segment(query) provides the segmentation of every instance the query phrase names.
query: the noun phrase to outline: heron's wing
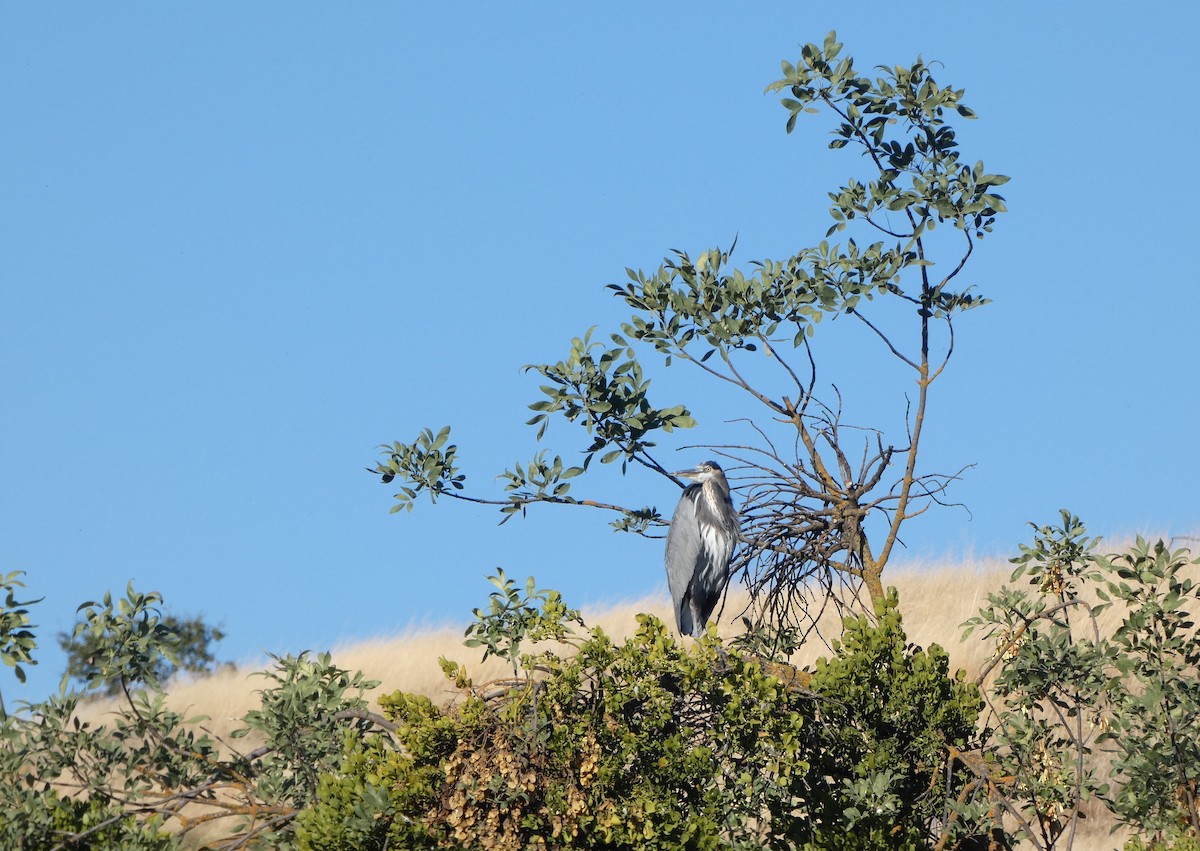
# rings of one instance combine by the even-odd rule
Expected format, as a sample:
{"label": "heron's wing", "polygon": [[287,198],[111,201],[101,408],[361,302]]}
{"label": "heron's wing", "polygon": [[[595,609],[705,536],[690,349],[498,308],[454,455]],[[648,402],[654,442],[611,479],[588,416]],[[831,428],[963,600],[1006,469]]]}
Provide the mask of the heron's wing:
{"label": "heron's wing", "polygon": [[692,617],[688,600],[691,592],[690,588],[702,550],[702,541],[696,514],[695,499],[686,492],[677,505],[668,534],[666,549],[666,570],[668,585],[674,605],[677,627],[682,635],[692,634]]}

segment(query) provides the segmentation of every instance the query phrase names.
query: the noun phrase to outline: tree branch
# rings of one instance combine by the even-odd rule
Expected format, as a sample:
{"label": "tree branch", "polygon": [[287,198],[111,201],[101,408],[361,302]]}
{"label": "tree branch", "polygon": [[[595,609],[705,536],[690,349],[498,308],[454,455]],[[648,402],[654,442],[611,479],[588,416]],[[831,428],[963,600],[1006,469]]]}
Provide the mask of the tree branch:
{"label": "tree branch", "polygon": [[863,323],[880,338],[892,353],[896,357],[915,370],[920,371],[920,366],[899,351],[887,336],[860,312],[854,308],[850,308],[848,312]]}

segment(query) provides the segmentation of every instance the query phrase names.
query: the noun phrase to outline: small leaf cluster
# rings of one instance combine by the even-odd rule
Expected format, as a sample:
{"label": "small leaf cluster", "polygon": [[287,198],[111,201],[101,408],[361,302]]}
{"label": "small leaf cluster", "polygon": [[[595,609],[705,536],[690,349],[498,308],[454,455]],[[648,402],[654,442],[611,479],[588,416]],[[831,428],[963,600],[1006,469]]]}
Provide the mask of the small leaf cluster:
{"label": "small leaf cluster", "polygon": [[665,521],[660,513],[653,507],[645,507],[637,509],[623,509],[620,517],[610,523],[614,530],[621,532],[629,532],[649,537],[648,532],[651,528],[665,525]]}
{"label": "small leaf cluster", "polygon": [[[16,601],[15,596],[18,588],[24,588],[24,583],[18,578],[24,574],[20,570],[0,575],[0,590],[4,595],[4,603],[0,610],[0,662],[13,669],[18,681],[25,682],[26,676],[22,666],[37,664],[32,655],[37,641],[31,628],[27,606],[35,604],[40,601]],[[4,717],[4,704],[0,699],[0,718]]]}
{"label": "small leaf cluster", "polygon": [[165,620],[159,607],[163,598],[158,592],[140,593],[129,582],[125,597],[115,598],[107,591],[100,602],[90,601],[81,604],[76,611],[83,615],[70,636],[62,635],[59,642],[67,650],[77,646],[85,655],[70,663],[64,678],[73,677],[81,681],[86,689],[100,689],[113,694],[141,684],[155,689],[161,684],[164,674],[179,665],[180,633]]}
{"label": "small leaf cluster", "polygon": [[[652,506],[635,509],[584,499],[578,499],[570,495],[572,484],[569,480],[586,472],[593,455],[585,456],[582,466],[567,466],[561,456],[557,455],[548,461],[546,450],[539,450],[527,464],[523,465],[519,462],[504,470],[498,478],[504,481],[504,491],[509,495],[505,501],[481,500],[470,498],[470,501],[498,504],[502,515],[501,525],[518,515],[524,516],[529,504],[548,503],[597,507],[616,512],[619,516],[609,524],[617,530],[645,534],[651,527],[663,525],[662,515]],[[621,450],[612,450],[603,456],[602,463],[610,463],[620,457]],[[642,443],[641,449],[652,444]]]}
{"label": "small leaf cluster", "polygon": [[435,433],[427,428],[421,430],[416,440],[411,443],[394,442],[391,446],[383,445],[381,449],[385,459],[369,471],[380,475],[382,483],[390,483],[399,477],[404,484],[395,496],[397,503],[390,508],[392,513],[402,510],[411,511],[415,500],[420,493],[427,492],[431,502],[436,502],[438,496],[462,489],[465,476],[460,473],[457,461],[457,446],[449,443],[450,427],[446,426]]}
{"label": "small leaf cluster", "polygon": [[831,108],[842,120],[829,147],[859,146],[880,168],[879,178],[864,185],[854,181],[830,196],[834,203],[831,213],[835,222],[829,233],[843,229],[847,221],[859,216],[873,222],[893,212],[907,212],[910,236],[918,236],[945,220],[980,237],[991,231],[996,215],[1007,211],[1002,197],[991,191],[1009,178],[984,172],[982,162],[969,166],[960,162],[955,131],[944,117],[948,109],[969,120],[976,114],[962,102],[963,90],[940,86],[932,76],[930,65],[920,58],[910,67],[879,67],[882,76],[872,80],[855,72],[852,57],[838,59],[842,46],[831,31],[821,46],[805,44],[798,64],[782,62],[783,77],[766,90],[790,92],[781,102],[790,111],[786,129],[791,133],[801,112],[819,112],[814,103]]}
{"label": "small leaf cluster", "polygon": [[504,490],[510,494],[508,503],[501,508],[501,513],[505,516],[502,523],[519,513],[523,514],[528,503],[537,501],[576,502],[568,495],[572,485],[568,480],[585,472],[583,467],[565,465],[561,456],[556,455],[548,462],[545,450],[537,452],[528,464],[516,463],[513,468],[507,469],[498,477],[505,481]]}
{"label": "small leaf cluster", "polygon": [[477,608],[472,611],[476,621],[466,628],[464,645],[468,647],[484,647],[483,661],[494,654],[512,664],[515,678],[521,663],[521,648],[523,644],[545,641],[563,642],[574,634],[569,624],[583,625],[582,617],[577,610],[567,608],[558,592],[551,589],[539,590],[533,577],[528,577],[523,595],[512,579],[507,577],[502,569],[497,568],[497,573],[487,579],[498,589],[490,594],[488,610]]}
{"label": "small leaf cluster", "polygon": [[[773,337],[783,322],[796,325],[794,345],[800,345],[825,312],[835,312],[841,308],[841,294],[851,281],[871,277],[869,272],[852,267],[852,262],[838,263],[837,250],[822,242],[822,247],[782,261],[763,260],[752,275],[729,267],[732,247],[728,250],[710,249],[694,260],[686,251],[676,250],[653,274],[626,268],[627,283],[609,285],[609,289],[637,312],[621,329],[632,339],[650,344],[667,356],[667,366],[675,355],[704,364],[716,353],[726,358],[731,350],[756,351],[764,338]],[[807,270],[804,263],[817,258],[823,249],[825,262]],[[697,355],[692,344],[705,344],[705,349]]]}
{"label": "small leaf cluster", "polygon": [[623,465],[656,444],[647,437],[654,431],[672,432],[676,428],[692,428],[696,423],[683,405],[657,409],[648,399],[649,379],[645,378],[634,349],[619,334],[610,335],[613,347],[592,340],[593,328],[580,337],[572,338],[569,356],[554,364],[528,365],[524,369],[536,371],[551,383],[539,387],[546,398],[528,406],[537,413],[528,423],[538,426],[538,439],[544,434],[550,413],[558,413],[569,422],[579,422],[593,439],[586,450],[582,468],[573,468],[581,472],[586,469],[596,453],[606,450],[599,460],[606,464],[622,459]]}
{"label": "small leaf cluster", "polygon": [[[209,625],[199,616],[184,618],[169,613],[161,616],[158,626],[158,637],[171,633],[172,638],[162,643],[172,646],[176,662],[171,662],[163,655],[157,655],[149,662],[155,681],[164,682],[179,671],[195,674],[209,674],[223,668],[228,669],[232,664],[218,662],[211,646],[224,638],[224,633],[220,628]],[[87,616],[92,622],[84,621],[71,633],[60,633],[57,641],[67,656],[67,677],[89,689],[98,689],[110,697],[121,692],[123,683],[118,679],[104,680],[104,673],[99,670],[96,660],[104,658],[103,647],[114,637],[107,633],[105,625],[95,623],[98,613],[92,612]]]}

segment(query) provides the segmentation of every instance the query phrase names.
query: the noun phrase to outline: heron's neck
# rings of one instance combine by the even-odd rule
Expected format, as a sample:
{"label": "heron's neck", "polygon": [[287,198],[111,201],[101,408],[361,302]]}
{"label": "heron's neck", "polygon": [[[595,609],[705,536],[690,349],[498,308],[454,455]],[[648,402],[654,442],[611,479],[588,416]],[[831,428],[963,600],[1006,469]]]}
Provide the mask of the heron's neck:
{"label": "heron's neck", "polygon": [[712,481],[703,482],[702,489],[703,497],[708,503],[713,512],[718,516],[723,516],[725,512],[731,504],[731,502],[721,489]]}

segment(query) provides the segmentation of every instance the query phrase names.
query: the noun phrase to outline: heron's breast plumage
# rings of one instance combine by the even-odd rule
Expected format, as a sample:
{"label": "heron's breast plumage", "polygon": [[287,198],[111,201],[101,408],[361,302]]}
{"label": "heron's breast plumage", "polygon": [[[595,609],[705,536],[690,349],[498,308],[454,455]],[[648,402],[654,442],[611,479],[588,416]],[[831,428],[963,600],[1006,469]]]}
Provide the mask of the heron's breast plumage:
{"label": "heron's breast plumage", "polygon": [[726,531],[719,526],[707,522],[701,521],[700,526],[701,539],[704,552],[712,561],[723,564],[728,561],[732,551],[732,540]]}
{"label": "heron's breast plumage", "polygon": [[728,516],[736,517],[731,506],[726,499],[711,486],[705,486],[698,495],[706,510],[697,512],[697,517],[701,539],[701,545],[705,556],[722,567],[728,562],[732,554],[736,525],[736,519],[732,521],[735,528],[728,528]]}

